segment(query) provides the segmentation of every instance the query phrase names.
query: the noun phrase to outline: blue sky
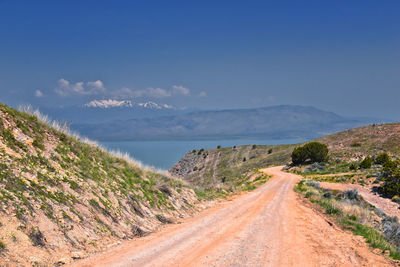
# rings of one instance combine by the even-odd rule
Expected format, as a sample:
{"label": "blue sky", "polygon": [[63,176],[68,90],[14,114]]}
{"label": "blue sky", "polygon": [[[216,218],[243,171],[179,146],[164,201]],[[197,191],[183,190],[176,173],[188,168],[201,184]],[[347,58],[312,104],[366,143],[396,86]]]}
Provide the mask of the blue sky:
{"label": "blue sky", "polygon": [[0,0],[0,101],[15,106],[24,102],[39,106],[80,105],[94,99],[112,98],[117,99],[152,100],[173,105],[211,109],[256,107],[283,104],[311,105],[345,115],[356,116],[364,115],[396,119],[400,117],[399,101],[400,93],[400,1],[381,1],[178,1],[36,1]]}

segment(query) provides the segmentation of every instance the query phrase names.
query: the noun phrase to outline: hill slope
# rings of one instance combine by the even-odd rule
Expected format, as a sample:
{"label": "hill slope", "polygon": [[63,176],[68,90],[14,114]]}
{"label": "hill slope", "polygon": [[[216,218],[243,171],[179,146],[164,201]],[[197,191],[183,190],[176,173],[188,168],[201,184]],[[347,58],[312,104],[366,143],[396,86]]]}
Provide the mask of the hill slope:
{"label": "hill slope", "polygon": [[153,231],[161,224],[190,213],[197,199],[193,191],[183,185],[181,181],[152,171],[143,169],[134,163],[112,155],[97,147],[81,141],[64,133],[62,129],[56,130],[48,126],[36,117],[25,113],[19,112],[0,104],[0,263],[10,262],[17,265],[51,265],[68,262],[73,258],[83,257],[89,253],[101,250],[120,240],[141,236]]}
{"label": "hill slope", "polygon": [[176,164],[169,169],[169,173],[177,177],[180,177],[188,181],[193,185],[202,189],[207,189],[220,188],[231,191],[239,185],[243,184],[256,178],[258,174],[257,170],[262,167],[285,164],[290,161],[290,156],[292,151],[296,145],[278,145],[274,146],[254,145],[246,145],[229,148],[220,148],[194,151],[188,153]]}
{"label": "hill slope", "polygon": [[200,111],[177,115],[127,120],[116,120],[104,123],[95,124],[73,124],[72,127],[81,133],[97,140],[184,140],[254,138],[275,139],[304,139],[315,138],[327,134],[362,125],[367,122],[343,117],[331,112],[323,111],[312,107],[294,106],[275,106],[263,108],[211,111]]}
{"label": "hill slope", "polygon": [[[300,144],[295,145],[279,145],[275,146],[251,145],[230,148],[210,149],[202,151],[193,151],[188,153],[176,164],[169,169],[170,174],[180,177],[201,188],[208,188],[221,187],[227,189],[238,180],[250,178],[258,168],[271,166],[288,164],[291,160],[291,154],[294,148]],[[315,140],[327,144],[330,151],[330,158],[331,162],[340,161],[358,160],[368,155],[375,156],[382,152],[389,152],[392,156],[400,158],[400,123],[372,125],[352,129],[323,137]]]}
{"label": "hill slope", "polygon": [[325,136],[316,140],[327,144],[333,156],[340,158],[361,157],[365,155],[376,155],[381,152],[387,152],[395,156],[400,157],[400,123],[391,123],[389,124],[376,124],[355,128],[334,134]]}

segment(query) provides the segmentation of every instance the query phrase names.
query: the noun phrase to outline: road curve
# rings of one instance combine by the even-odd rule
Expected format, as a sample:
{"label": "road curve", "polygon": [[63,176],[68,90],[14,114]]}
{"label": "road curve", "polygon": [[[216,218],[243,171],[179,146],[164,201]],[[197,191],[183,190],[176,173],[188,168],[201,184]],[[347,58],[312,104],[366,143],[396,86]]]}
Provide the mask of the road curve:
{"label": "road curve", "polygon": [[124,244],[102,254],[75,263],[74,266],[202,266],[392,266],[383,256],[373,254],[363,240],[339,229],[329,223],[320,215],[312,209],[302,204],[293,189],[299,176],[282,172],[280,167],[275,167],[262,170],[274,176],[270,181],[253,192],[239,196],[230,201],[224,201],[179,224],[167,227],[161,231],[140,239],[125,242]]}

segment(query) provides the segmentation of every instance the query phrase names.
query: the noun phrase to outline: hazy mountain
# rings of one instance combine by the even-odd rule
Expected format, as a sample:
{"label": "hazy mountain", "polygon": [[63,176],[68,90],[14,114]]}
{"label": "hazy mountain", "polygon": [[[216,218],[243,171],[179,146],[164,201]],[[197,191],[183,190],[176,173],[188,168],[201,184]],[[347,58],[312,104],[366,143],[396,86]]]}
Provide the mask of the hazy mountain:
{"label": "hazy mountain", "polygon": [[132,119],[128,120],[116,120],[104,123],[90,123],[72,124],[72,128],[92,138],[102,140],[185,140],[208,139],[251,138],[276,139],[301,138],[314,138],[335,132],[370,123],[369,119],[351,119],[329,112],[310,107],[288,105],[249,109],[238,109],[214,111],[201,111],[165,116]]}
{"label": "hazy mountain", "polygon": [[161,104],[150,101],[142,103],[135,103],[129,100],[120,100],[108,99],[105,99],[101,100],[95,100],[91,101],[88,103],[84,104],[84,107],[89,108],[105,108],[109,109],[116,108],[137,108],[154,110],[177,109],[174,106],[166,104]]}
{"label": "hazy mountain", "polygon": [[110,121],[155,117],[180,114],[190,112],[190,110],[179,108],[167,104],[152,102],[154,101],[142,102],[134,102],[130,100],[122,100],[105,99],[101,100],[93,100],[83,105],[79,105],[63,107],[41,107],[40,110],[44,113],[49,115],[53,119],[61,121],[68,121],[75,124],[78,123],[102,123]]}

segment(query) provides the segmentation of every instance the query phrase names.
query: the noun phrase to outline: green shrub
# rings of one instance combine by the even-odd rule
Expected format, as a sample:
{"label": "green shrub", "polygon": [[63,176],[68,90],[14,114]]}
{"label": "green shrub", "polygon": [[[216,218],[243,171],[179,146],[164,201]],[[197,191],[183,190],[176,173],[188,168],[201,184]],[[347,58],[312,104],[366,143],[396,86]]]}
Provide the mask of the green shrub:
{"label": "green shrub", "polygon": [[268,154],[270,154],[274,151],[273,150],[271,147],[268,151]]}
{"label": "green shrub", "polygon": [[305,150],[301,147],[298,147],[294,149],[291,155],[292,161],[292,162],[294,165],[298,165],[304,163],[307,159],[307,155]]}
{"label": "green shrub", "polygon": [[353,162],[349,165],[349,169],[352,170],[357,170],[358,169],[358,165],[354,162]]}
{"label": "green shrub", "polygon": [[351,147],[361,147],[361,144],[357,142],[353,142],[351,145]]}
{"label": "green shrub", "polygon": [[377,164],[383,165],[390,160],[390,158],[388,154],[388,153],[385,152],[380,154],[376,157],[375,162]]}
{"label": "green shrub", "polygon": [[360,166],[361,169],[367,169],[371,168],[372,164],[372,158],[369,156],[368,156],[363,160],[361,161]]}
{"label": "green shrub", "polygon": [[383,177],[384,182],[380,188],[381,192],[387,197],[393,198],[396,195],[400,195],[400,171],[399,162],[397,161],[392,161],[390,160],[385,163],[384,164],[381,172]]}
{"label": "green shrub", "polygon": [[310,198],[312,196],[316,194],[312,191],[307,191],[305,195],[306,198]]}
{"label": "green shrub", "polygon": [[4,242],[2,241],[0,241],[0,252],[4,250],[5,250],[6,246]]}
{"label": "green shrub", "polygon": [[323,162],[327,160],[328,158],[328,151],[329,153],[328,147],[324,144],[317,142],[311,142],[304,145],[305,146],[295,148],[291,155],[293,164],[296,165],[302,164],[308,160],[312,163],[317,162]]}
{"label": "green shrub", "polygon": [[400,204],[400,197],[397,195],[396,195],[392,197],[392,201],[397,203]]}

